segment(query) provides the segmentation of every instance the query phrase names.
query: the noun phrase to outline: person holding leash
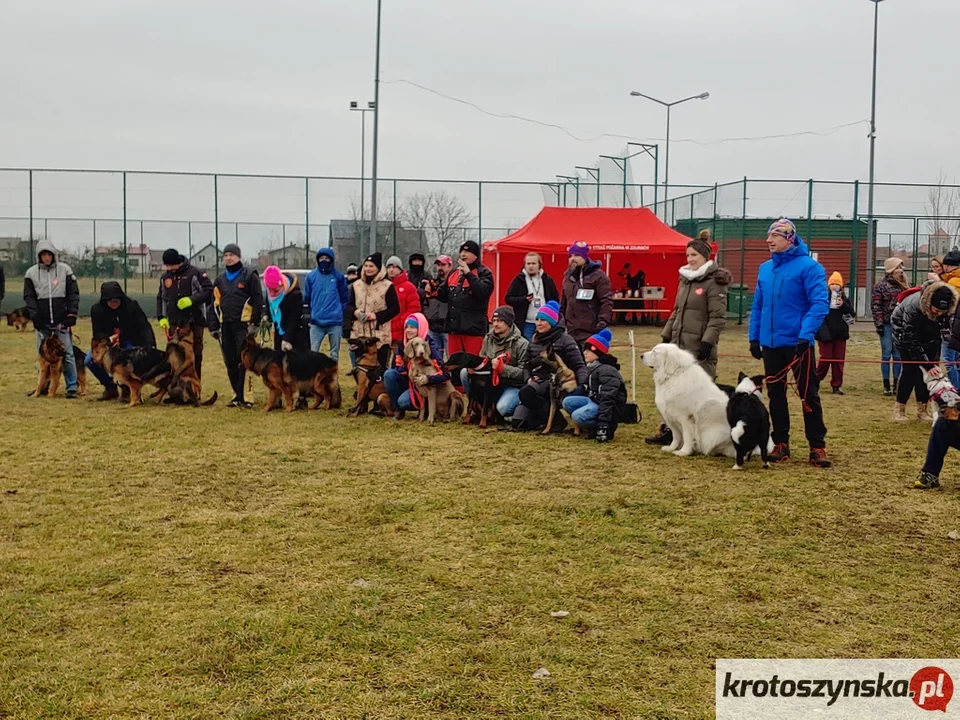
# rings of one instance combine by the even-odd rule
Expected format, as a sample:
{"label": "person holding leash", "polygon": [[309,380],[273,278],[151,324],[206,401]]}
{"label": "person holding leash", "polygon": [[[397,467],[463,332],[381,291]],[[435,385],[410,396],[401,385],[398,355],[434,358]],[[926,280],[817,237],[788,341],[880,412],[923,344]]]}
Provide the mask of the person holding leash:
{"label": "person holding leash", "polygon": [[225,270],[214,281],[213,294],[213,312],[211,316],[211,333],[220,343],[227,373],[234,395],[226,407],[252,408],[252,403],[246,401],[244,395],[245,370],[241,363],[241,351],[246,337],[256,333],[263,311],[263,298],[259,276],[256,270],[243,265],[240,247],[233,243],[224,246],[223,255]]}
{"label": "person holding leash", "polygon": [[267,302],[274,329],[274,351],[305,353],[309,351],[310,345],[308,325],[303,314],[303,296],[295,274],[282,272],[277,266],[269,266],[264,271],[264,284],[267,290]]}
{"label": "person holding leash", "polygon": [[349,299],[345,310],[344,323],[350,327],[349,337],[353,339],[363,337],[376,337],[382,345],[391,343],[391,320],[401,312],[397,293],[386,272],[381,253],[374,253],[366,258],[362,264],[360,278],[349,285]]}
{"label": "person holding leash", "polygon": [[325,247],[318,250],[316,254],[317,267],[308,274],[304,282],[303,294],[310,313],[309,327],[310,349],[314,352],[318,352],[325,337],[329,339],[330,357],[338,363],[343,331],[343,321],[344,311],[349,301],[348,283],[344,274],[337,270],[334,264],[335,254],[333,248]]}
{"label": "person holding leash", "polygon": [[443,357],[433,340],[429,335],[429,323],[422,313],[418,312],[408,315],[404,323],[404,332],[402,342],[397,343],[394,351],[393,366],[385,371],[383,380],[392,405],[395,409],[394,420],[402,420],[406,411],[412,411],[416,409],[409,385],[409,374],[404,354],[405,345],[416,336],[429,343],[432,361],[440,372],[430,377],[428,381],[431,385],[441,385],[451,378],[449,372],[442,370]]}
{"label": "person holding leash", "polygon": [[815,371],[815,337],[829,311],[829,295],[825,271],[822,265],[810,256],[808,249],[790,220],[782,218],[772,223],[768,230],[767,245],[772,257],[760,266],[750,318],[749,339],[750,354],[763,362],[767,383],[774,449],[769,455],[770,462],[779,463],[790,459],[789,437],[790,418],[787,400],[787,374],[792,373],[801,399],[810,464],[822,468],[832,467],[825,449],[826,432],[819,393],[819,380]]}
{"label": "person holding leash", "polygon": [[[100,301],[91,308],[92,339],[96,340],[109,339],[111,344],[122,349],[137,347],[156,348],[156,341],[154,331],[146,315],[137,302],[127,297],[118,282],[110,281],[102,283]],[[109,401],[120,397],[116,384],[110,374],[102,367],[93,361],[92,348],[85,357],[85,365],[103,386],[104,390],[98,401]],[[128,399],[129,388],[124,387],[124,397]]]}
{"label": "person holding leash", "polygon": [[207,274],[201,270],[192,266],[185,257],[173,248],[163,251],[162,260],[166,270],[160,279],[157,301],[157,317],[161,328],[168,334],[171,327],[178,328],[193,324],[195,365],[198,379],[201,375],[204,328],[207,324],[207,315],[212,296],[213,286]]}
{"label": "person holding leash", "polygon": [[480,354],[484,337],[487,331],[487,309],[489,300],[495,286],[491,271],[480,262],[480,248],[477,242],[471,240],[461,244],[458,267],[447,276],[447,281],[438,287],[438,298],[441,303],[447,303],[448,309],[447,321],[448,345],[448,354],[452,355],[458,352],[466,352],[476,355]]}
{"label": "person holding leash", "polygon": [[[496,410],[503,419],[509,421],[519,403],[519,392],[524,383],[528,355],[529,343],[521,334],[515,322],[514,310],[510,305],[504,305],[496,309],[491,316],[491,329],[484,338],[480,356],[492,362],[499,360],[499,381],[503,386],[502,393],[496,403]],[[465,368],[460,372],[460,379],[465,395],[470,396],[470,377],[474,370]]]}

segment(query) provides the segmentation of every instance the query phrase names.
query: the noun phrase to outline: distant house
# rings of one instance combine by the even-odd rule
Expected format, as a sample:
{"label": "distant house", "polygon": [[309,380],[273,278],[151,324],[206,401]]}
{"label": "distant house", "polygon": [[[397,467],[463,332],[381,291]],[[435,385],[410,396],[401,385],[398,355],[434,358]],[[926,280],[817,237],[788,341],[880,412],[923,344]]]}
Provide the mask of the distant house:
{"label": "distant house", "polygon": [[928,253],[932,256],[937,256],[942,257],[955,245],[953,236],[942,228],[938,227],[935,232],[928,236]]}
{"label": "distant house", "polygon": [[218,271],[220,256],[214,243],[208,243],[193,254],[189,259],[189,263],[195,267],[209,274],[215,275]]}
{"label": "distant house", "polygon": [[[329,226],[329,247],[333,248],[337,258],[337,265],[343,268],[350,263],[358,263],[369,254],[369,224],[350,219],[331,219]],[[409,255],[418,252],[429,253],[426,233],[422,230],[404,228],[398,221],[395,225],[392,220],[380,220],[377,225],[377,251],[382,253],[385,261],[388,256],[396,254],[405,262]],[[427,258],[429,268],[431,258]]]}
{"label": "distant house", "polygon": [[157,276],[163,273],[164,268],[162,258],[164,250],[159,250],[149,249],[149,271],[151,275]]}
{"label": "distant house", "polygon": [[20,245],[23,240],[19,237],[0,237],[0,263],[6,264],[13,263],[17,260]]}
{"label": "distant house", "polygon": [[[129,275],[134,275],[146,274],[148,271],[147,267],[150,253],[150,249],[145,245],[128,245],[126,249],[126,262],[127,270]],[[102,257],[111,258],[118,262],[122,262],[124,255],[124,249],[122,245],[111,245],[109,246],[97,246],[95,249],[95,255]]]}
{"label": "distant house", "polygon": [[257,265],[261,270],[269,266],[274,265],[284,269],[307,269],[313,267],[313,260],[308,257],[308,250],[303,246],[287,245],[280,248],[262,251],[257,257]]}

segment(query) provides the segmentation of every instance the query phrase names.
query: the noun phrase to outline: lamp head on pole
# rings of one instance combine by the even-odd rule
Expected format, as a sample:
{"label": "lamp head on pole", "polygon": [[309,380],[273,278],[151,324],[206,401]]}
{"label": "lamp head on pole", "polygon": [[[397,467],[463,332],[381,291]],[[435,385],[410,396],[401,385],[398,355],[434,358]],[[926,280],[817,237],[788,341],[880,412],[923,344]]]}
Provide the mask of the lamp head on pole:
{"label": "lamp head on pole", "polygon": [[698,99],[702,100],[706,100],[710,98],[710,94],[709,92],[705,92],[698,96]]}
{"label": "lamp head on pole", "polygon": [[354,101],[350,101],[350,110],[354,110],[358,109],[358,102]]}

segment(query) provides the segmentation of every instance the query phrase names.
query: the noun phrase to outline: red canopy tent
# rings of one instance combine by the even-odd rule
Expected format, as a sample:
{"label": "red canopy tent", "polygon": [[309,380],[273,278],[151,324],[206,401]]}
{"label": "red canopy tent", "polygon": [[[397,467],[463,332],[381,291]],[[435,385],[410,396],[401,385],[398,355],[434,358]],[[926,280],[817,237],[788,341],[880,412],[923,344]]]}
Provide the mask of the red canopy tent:
{"label": "red canopy tent", "polygon": [[642,269],[646,276],[646,286],[664,287],[664,300],[647,303],[650,309],[668,310],[672,308],[678,283],[678,269],[685,264],[685,249],[690,238],[668,227],[648,208],[579,208],[545,207],[523,227],[505,238],[483,243],[484,262],[494,273],[496,303],[502,304],[506,289],[515,275],[522,270],[524,254],[537,251],[542,257],[545,271],[553,277],[559,287],[568,265],[567,248],[576,241],[583,240],[590,245],[591,259],[601,262],[603,269],[611,279],[615,291],[626,289],[625,271],[633,274]]}

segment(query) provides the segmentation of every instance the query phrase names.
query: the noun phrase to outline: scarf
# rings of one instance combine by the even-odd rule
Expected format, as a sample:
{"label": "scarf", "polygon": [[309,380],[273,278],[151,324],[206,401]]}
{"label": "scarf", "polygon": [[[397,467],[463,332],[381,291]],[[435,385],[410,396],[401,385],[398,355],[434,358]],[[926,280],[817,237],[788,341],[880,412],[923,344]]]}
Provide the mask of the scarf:
{"label": "scarf", "polygon": [[225,272],[225,276],[228,282],[233,283],[237,278],[240,274],[243,269],[243,266],[241,262],[237,262],[232,268],[228,267]]}
{"label": "scarf", "polygon": [[286,275],[283,275],[283,287],[276,289],[276,295],[273,294],[274,291],[268,290],[268,301],[271,315],[277,330],[282,337],[284,332],[280,322],[281,318],[280,305],[285,297],[290,285],[289,280]]}

